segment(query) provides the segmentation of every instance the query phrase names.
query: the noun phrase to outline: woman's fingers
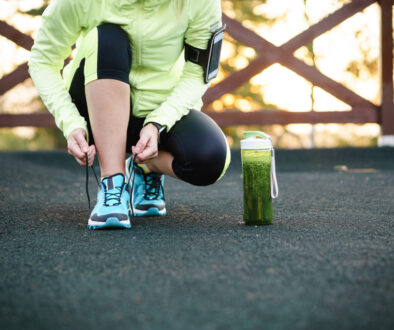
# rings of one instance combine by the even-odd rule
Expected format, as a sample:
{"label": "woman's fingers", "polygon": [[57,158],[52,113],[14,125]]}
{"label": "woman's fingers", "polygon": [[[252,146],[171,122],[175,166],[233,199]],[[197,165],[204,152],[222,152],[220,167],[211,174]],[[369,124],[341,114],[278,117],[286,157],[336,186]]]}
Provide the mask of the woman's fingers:
{"label": "woman's fingers", "polygon": [[136,161],[137,163],[141,163],[149,159],[156,157],[158,153],[158,131],[156,127],[152,124],[147,124],[140,132],[140,138],[135,147],[131,148],[134,155],[137,154]]}
{"label": "woman's fingers", "polygon": [[82,159],[84,152],[88,152],[88,147],[86,148],[87,143],[85,137],[85,133],[83,129],[74,129],[76,130],[72,131],[68,138],[68,145],[69,153],[76,157],[80,159]]}
{"label": "woman's fingers", "polygon": [[144,152],[146,148],[150,138],[150,136],[146,134],[141,134],[140,138],[135,147],[133,147],[135,153],[140,154]]}
{"label": "woman's fingers", "polygon": [[79,165],[84,166],[85,166],[86,163],[85,160],[84,158],[83,160],[74,156],[75,159]]}
{"label": "woman's fingers", "polygon": [[79,132],[78,133],[74,135],[74,137],[82,153],[87,153],[89,150],[89,146],[87,142],[85,137],[85,133]]}
{"label": "woman's fingers", "polygon": [[84,155],[81,150],[78,144],[73,137],[70,137],[68,143],[68,150],[69,154],[70,154],[75,157],[79,159],[82,159]]}
{"label": "woman's fingers", "polygon": [[158,154],[157,146],[151,145],[153,144],[148,143],[142,153],[139,153],[137,156],[137,163],[140,163],[152,158],[156,157]]}
{"label": "woman's fingers", "polygon": [[88,161],[89,161],[88,165],[91,166],[92,166],[94,161],[96,152],[95,150],[95,146],[94,145],[90,145],[92,146],[89,146],[88,157]]}
{"label": "woman's fingers", "polygon": [[[81,166],[85,166],[86,164],[86,153],[88,153],[89,161],[91,157],[94,161],[95,148],[93,154],[90,150],[89,146],[86,140],[86,134],[84,130],[80,128],[79,129],[75,129],[69,136],[68,141],[68,150],[69,154],[73,155],[76,160]],[[91,154],[89,157],[89,150]]]}

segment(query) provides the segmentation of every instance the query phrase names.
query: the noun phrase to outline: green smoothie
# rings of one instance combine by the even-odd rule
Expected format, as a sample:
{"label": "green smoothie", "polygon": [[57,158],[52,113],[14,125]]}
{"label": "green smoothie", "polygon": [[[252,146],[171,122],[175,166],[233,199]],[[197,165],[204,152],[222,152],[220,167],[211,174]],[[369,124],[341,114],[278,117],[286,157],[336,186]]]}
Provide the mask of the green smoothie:
{"label": "green smoothie", "polygon": [[271,180],[271,150],[260,150],[246,149],[241,151],[244,188],[244,209],[243,218],[246,225],[262,225],[271,224],[273,220],[273,210],[270,184]]}

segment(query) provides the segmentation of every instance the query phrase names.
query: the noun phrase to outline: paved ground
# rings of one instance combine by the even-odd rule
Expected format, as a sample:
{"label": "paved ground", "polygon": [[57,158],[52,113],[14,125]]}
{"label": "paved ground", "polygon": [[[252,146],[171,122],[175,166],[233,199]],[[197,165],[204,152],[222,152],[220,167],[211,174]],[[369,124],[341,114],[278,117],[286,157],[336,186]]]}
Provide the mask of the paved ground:
{"label": "paved ground", "polygon": [[[0,329],[289,329],[394,329],[394,242],[394,149],[343,149],[332,150],[278,151],[280,197],[275,202],[275,224],[264,227],[246,227],[240,224],[242,208],[242,187],[239,153],[234,153],[231,167],[222,181],[212,187],[198,188],[169,179],[165,182],[169,215],[163,218],[148,218],[134,221],[132,230],[92,231],[87,230],[88,209],[84,189],[84,171],[64,152],[28,152],[0,153]],[[333,169],[335,165],[346,165],[350,168],[375,168],[376,173],[339,172]],[[94,180],[91,176],[91,190],[94,195]]]}

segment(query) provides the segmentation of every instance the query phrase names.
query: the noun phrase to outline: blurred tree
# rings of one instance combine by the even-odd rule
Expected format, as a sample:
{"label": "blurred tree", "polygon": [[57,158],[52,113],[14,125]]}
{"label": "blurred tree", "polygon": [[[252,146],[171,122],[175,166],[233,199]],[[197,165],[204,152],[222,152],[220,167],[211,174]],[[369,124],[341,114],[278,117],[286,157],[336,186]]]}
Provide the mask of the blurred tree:
{"label": "blurred tree", "polygon": [[40,150],[65,149],[67,145],[63,135],[57,128],[38,128],[34,129],[34,133],[32,137],[24,137],[16,134],[12,128],[2,128],[0,131],[0,150]]}
{"label": "blurred tree", "polygon": [[[252,0],[248,1],[222,0],[223,10],[227,15],[239,21],[248,28],[257,30],[260,25],[268,25],[272,26],[281,21],[285,21],[288,12],[274,18],[264,16],[264,10],[258,10],[259,6],[264,4],[268,1],[260,1]],[[286,126],[273,125],[271,126],[237,127],[228,127],[224,129],[225,133],[230,136],[234,147],[238,147],[243,131],[248,129],[257,130],[263,130],[270,134],[278,136],[273,140],[282,147],[289,143],[298,147],[307,147],[315,144],[314,126],[302,139],[293,132]],[[240,109],[237,105],[240,99],[249,102],[251,109],[276,109],[276,105],[266,103],[260,88],[248,82],[240,88],[233,92],[232,97],[232,105],[227,101],[231,99],[225,96],[210,106],[210,109],[223,111],[227,108],[237,108],[244,111],[250,111],[250,109]],[[367,38],[365,32],[368,28],[366,19],[365,27],[355,33],[355,38],[359,39],[359,50],[363,58],[349,62],[347,70],[358,78],[363,74],[371,77],[377,75],[378,68],[376,55],[374,58],[370,47],[371,43],[363,39]],[[221,69],[224,77],[246,66],[257,54],[251,57],[245,56],[243,51],[245,47],[235,40],[227,36],[226,41],[231,44],[233,48],[232,53],[234,56],[222,62]],[[314,49],[314,41],[304,47],[304,60],[310,65],[318,66],[315,64],[319,58]],[[318,0],[301,0],[300,2],[303,6],[305,23],[310,26],[314,23],[309,12],[309,5],[314,6]],[[327,8],[327,14],[332,10],[351,2],[351,0],[332,0],[323,5]],[[316,87],[310,84],[310,93],[311,109],[315,109],[316,93]],[[349,139],[347,144],[357,144],[356,139],[358,134],[348,133]],[[344,136],[338,137],[338,145],[344,145],[346,140]],[[372,145],[376,144],[376,139],[372,138],[369,143],[363,140],[365,145]],[[354,126],[347,126],[351,131]],[[317,141],[321,143],[322,138]],[[273,1],[269,3],[274,5]],[[244,60],[240,60],[243,56]],[[326,132],[324,134],[330,134]]]}
{"label": "blurred tree", "polygon": [[365,37],[360,29],[355,34],[355,38],[358,39],[359,51],[361,55],[362,60],[354,60],[348,63],[346,70],[352,74],[356,77],[359,78],[362,72],[368,72],[370,76],[378,75],[378,59],[371,57],[372,50],[368,42],[365,42]]}
{"label": "blurred tree", "polygon": [[38,8],[34,8],[26,11],[18,10],[18,12],[26,14],[32,16],[38,16],[42,15],[42,14],[49,4],[50,2],[50,0],[43,0],[43,2],[42,6]]}
{"label": "blurred tree", "polygon": [[[224,13],[240,22],[248,28],[258,31],[259,27],[273,26],[281,21],[285,21],[289,12],[285,12],[273,18],[265,15],[262,9],[266,4],[268,0],[222,0],[222,6]],[[230,95],[226,95],[209,106],[210,109],[221,111],[228,109],[240,109],[244,111],[251,111],[257,109],[276,109],[277,105],[265,102],[262,92],[262,85],[258,85],[248,82]],[[226,34],[225,45],[232,55],[222,60],[218,81],[229,75],[233,72],[241,69],[246,66],[258,55],[253,49],[246,47]],[[359,49],[363,60],[353,60],[349,62],[346,70],[357,78],[366,73],[371,76],[376,75],[378,70],[377,59],[371,55],[370,43],[364,41],[365,35],[361,29],[354,35],[359,41]],[[294,145],[301,147],[307,146],[301,138],[285,127],[274,125],[272,126],[257,126],[252,129],[259,129],[280,137],[276,141],[281,145],[293,141]],[[45,138],[51,141],[46,144],[51,147],[58,147],[62,145],[59,141],[63,139],[59,131],[51,130],[44,131],[40,129],[33,139],[35,142],[29,144],[26,139],[24,143],[34,148],[42,142],[44,147]],[[242,132],[246,127],[230,127],[225,129],[225,133],[230,135],[235,147],[242,136]],[[43,0],[39,7],[23,12],[20,8],[17,12],[33,17],[41,15],[51,0]],[[316,56],[313,42],[303,48],[306,50],[304,59],[310,64],[315,65]],[[328,13],[332,9],[350,2],[352,0],[331,0],[324,3]],[[308,26],[313,22],[308,13],[307,7],[309,2],[315,2],[319,0],[299,0],[300,4],[304,4],[304,19]],[[312,109],[314,108],[315,98],[315,89],[312,85],[310,94]],[[12,139],[9,132],[0,132],[1,140]],[[274,0],[269,2],[274,6]],[[0,149],[4,148],[0,143]]]}

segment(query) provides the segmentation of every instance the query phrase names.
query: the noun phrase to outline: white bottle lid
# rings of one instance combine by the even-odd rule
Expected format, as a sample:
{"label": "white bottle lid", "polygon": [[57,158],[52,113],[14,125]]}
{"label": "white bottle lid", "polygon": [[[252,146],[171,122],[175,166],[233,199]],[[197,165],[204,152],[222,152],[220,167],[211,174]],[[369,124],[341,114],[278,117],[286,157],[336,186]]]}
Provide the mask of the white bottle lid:
{"label": "white bottle lid", "polygon": [[244,132],[244,138],[246,139],[241,140],[241,148],[242,150],[249,149],[253,149],[257,150],[262,149],[266,149],[271,150],[272,148],[272,144],[271,137],[267,134],[263,132],[253,131],[247,131],[249,132]]}

